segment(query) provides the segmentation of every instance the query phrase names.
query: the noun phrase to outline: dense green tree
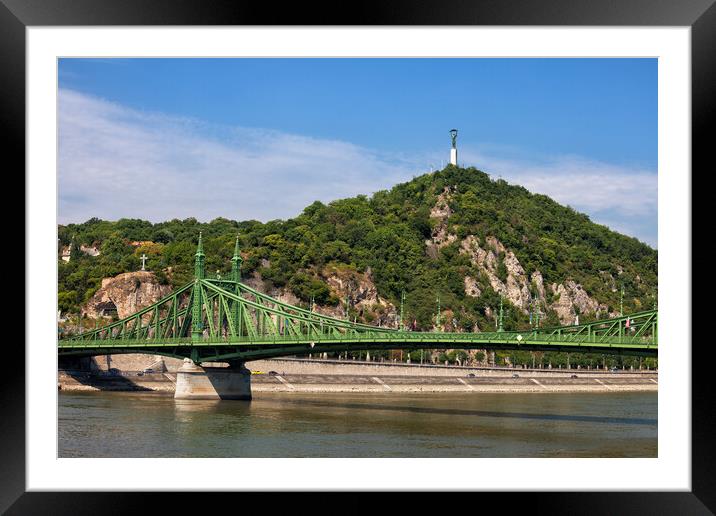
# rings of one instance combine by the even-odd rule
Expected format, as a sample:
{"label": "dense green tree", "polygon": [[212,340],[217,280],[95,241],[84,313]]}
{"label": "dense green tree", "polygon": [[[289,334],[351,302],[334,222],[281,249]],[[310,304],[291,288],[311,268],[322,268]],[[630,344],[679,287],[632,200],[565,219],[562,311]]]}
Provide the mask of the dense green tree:
{"label": "dense green tree", "polygon": [[[207,223],[191,218],[156,223],[135,219],[123,219],[113,222],[93,218],[83,223],[58,226],[59,246],[71,245],[71,262],[58,261],[58,308],[64,312],[74,312],[97,290],[103,278],[138,269],[142,252],[149,256],[148,266],[164,281],[178,287],[192,278],[194,253],[199,232],[203,232],[208,274],[227,273],[237,233],[243,257],[242,275],[260,274],[268,287],[286,287],[305,303],[336,304],[321,274],[329,267],[347,267],[356,272],[370,271],[380,295],[398,306],[403,289],[407,294],[405,322],[419,330],[431,329],[436,321],[438,296],[441,304],[441,327],[450,331],[494,330],[500,298],[484,275],[474,267],[460,248],[461,239],[472,234],[485,246],[487,237],[495,237],[517,257],[528,275],[539,269],[547,285],[571,279],[581,284],[591,296],[617,311],[622,287],[626,312],[653,306],[656,292],[658,252],[633,238],[621,235],[593,222],[589,218],[544,196],[490,177],[477,169],[450,166],[374,194],[324,203],[315,201],[294,219],[260,222],[253,220],[239,222],[219,217]],[[436,257],[426,252],[426,243],[439,223],[429,216],[439,197],[447,188],[452,215],[445,222],[447,231],[458,236],[458,240],[441,248]],[[530,317],[503,300],[505,312],[505,329],[528,329]],[[476,298],[465,295],[464,279],[468,274],[476,280],[482,294]],[[559,325],[557,314],[543,306],[541,326]],[[570,365],[596,365],[595,358],[571,354]],[[541,358],[554,366],[566,366],[566,355],[546,355]],[[497,276],[504,280],[507,275],[504,253],[498,253]],[[98,247],[100,256],[85,255],[79,245]],[[377,315],[366,310],[357,316],[370,323]],[[523,363],[525,356],[507,354],[501,358]],[[582,314],[579,319],[586,322],[592,315]]]}

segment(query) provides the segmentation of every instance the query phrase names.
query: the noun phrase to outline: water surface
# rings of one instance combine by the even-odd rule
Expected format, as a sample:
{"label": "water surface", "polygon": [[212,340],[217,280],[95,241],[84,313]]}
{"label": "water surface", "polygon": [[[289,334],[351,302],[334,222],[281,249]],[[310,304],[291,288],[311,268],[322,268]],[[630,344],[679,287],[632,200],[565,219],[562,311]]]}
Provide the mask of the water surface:
{"label": "water surface", "polygon": [[259,393],[251,402],[174,400],[171,395],[123,392],[59,393],[59,457],[487,457],[657,457],[657,392],[607,393],[366,393],[347,394]]}

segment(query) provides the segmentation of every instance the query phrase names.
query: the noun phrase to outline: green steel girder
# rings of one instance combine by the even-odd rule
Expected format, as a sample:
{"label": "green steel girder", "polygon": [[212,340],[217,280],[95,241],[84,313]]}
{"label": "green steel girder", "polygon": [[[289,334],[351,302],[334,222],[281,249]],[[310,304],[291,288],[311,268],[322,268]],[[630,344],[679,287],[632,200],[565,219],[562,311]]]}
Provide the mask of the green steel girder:
{"label": "green steel girder", "polygon": [[658,312],[653,310],[577,325],[525,330],[472,333],[414,332],[373,326],[331,317],[279,301],[240,282],[240,260],[237,242],[232,263],[231,279],[205,278],[203,249],[200,237],[195,260],[195,279],[171,294],[123,319],[83,333],[61,339],[58,343],[59,355],[89,355],[142,352],[198,360],[244,360],[313,353],[389,349],[433,349],[438,348],[544,350],[619,354],[658,355]]}
{"label": "green steel girder", "polygon": [[[122,346],[117,342],[111,347],[62,348],[59,356],[92,356],[109,354],[144,353],[180,358],[196,358],[200,361],[228,361],[233,360],[246,361],[264,359],[290,355],[304,355],[329,352],[389,350],[398,347],[402,349],[439,349],[445,347],[446,342],[426,340],[422,342],[371,342],[367,341],[353,342],[318,343],[313,345],[302,343],[278,345],[272,344],[261,346],[252,345],[248,346],[206,344],[201,346],[194,346],[189,343],[183,346],[145,344],[141,346]],[[466,342],[459,345],[461,349],[513,350],[594,353],[616,355],[643,356],[657,356],[657,348],[648,346],[630,348],[617,345],[610,346],[586,344],[574,344],[554,342],[548,343],[533,343],[518,345],[513,342]],[[459,343],[451,343],[456,348]]]}

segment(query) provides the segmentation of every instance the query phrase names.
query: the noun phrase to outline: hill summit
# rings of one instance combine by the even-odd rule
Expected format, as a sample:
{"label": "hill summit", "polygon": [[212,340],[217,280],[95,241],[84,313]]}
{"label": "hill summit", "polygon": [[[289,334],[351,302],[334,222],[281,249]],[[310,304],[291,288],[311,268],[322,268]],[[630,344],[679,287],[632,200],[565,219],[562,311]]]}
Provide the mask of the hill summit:
{"label": "hill summit", "polygon": [[645,244],[590,221],[587,216],[519,186],[496,180],[476,169],[450,166],[369,196],[361,195],[324,204],[316,201],[295,218],[265,222],[218,219],[203,224],[192,218],[158,223],[126,218],[113,222],[96,219],[58,227],[59,310],[76,313],[102,286],[102,279],[140,269],[142,253],[148,256],[146,266],[162,284],[180,285],[191,279],[195,246],[199,231],[203,231],[208,273],[227,274],[237,232],[243,256],[242,274],[245,281],[277,297],[305,306],[313,301],[318,311],[374,324],[396,326],[402,291],[406,292],[405,321],[417,329],[440,328],[449,331],[487,331],[495,329],[495,318],[501,299],[506,311],[505,329],[529,327],[539,315],[541,326],[584,322],[617,314],[623,299],[624,312],[650,309],[654,307],[657,283],[657,251]]}

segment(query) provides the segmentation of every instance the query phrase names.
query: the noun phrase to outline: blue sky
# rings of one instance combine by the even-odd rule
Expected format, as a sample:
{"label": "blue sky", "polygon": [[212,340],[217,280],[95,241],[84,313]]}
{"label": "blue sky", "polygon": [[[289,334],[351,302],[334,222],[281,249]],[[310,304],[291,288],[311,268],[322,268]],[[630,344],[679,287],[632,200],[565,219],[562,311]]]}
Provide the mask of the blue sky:
{"label": "blue sky", "polygon": [[442,165],[449,157],[449,128],[459,128],[460,162],[552,197],[590,215],[593,220],[656,246],[657,102],[657,61],[653,59],[61,59],[59,63],[59,165],[60,223],[80,222],[94,216],[102,218],[139,217],[155,221],[193,216],[205,221],[217,216],[263,220],[292,217],[317,198],[323,201],[381,190]]}

